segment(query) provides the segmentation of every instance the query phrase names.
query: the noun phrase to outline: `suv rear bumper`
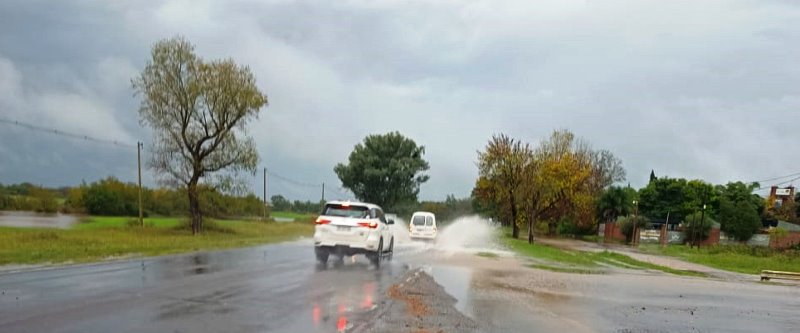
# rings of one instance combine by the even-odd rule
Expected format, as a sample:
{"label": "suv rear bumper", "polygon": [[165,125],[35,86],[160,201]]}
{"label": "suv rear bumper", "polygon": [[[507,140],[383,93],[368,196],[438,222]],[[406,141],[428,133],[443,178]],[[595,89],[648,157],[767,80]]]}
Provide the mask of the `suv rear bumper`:
{"label": "suv rear bumper", "polygon": [[359,247],[351,245],[343,245],[339,244],[335,245],[315,244],[315,251],[328,251],[328,253],[338,255],[349,256],[361,254],[373,253],[377,251],[377,244],[370,248],[364,247]]}

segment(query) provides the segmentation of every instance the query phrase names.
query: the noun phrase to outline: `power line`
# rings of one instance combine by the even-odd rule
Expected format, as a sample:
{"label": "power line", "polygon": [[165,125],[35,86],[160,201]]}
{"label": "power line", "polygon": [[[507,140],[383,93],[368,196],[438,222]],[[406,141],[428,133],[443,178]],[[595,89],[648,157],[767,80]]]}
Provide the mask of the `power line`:
{"label": "power line", "polygon": [[136,148],[138,145],[113,140],[98,138],[92,136],[74,133],[52,128],[43,127],[24,122],[0,118],[0,123],[11,125],[29,130],[52,134],[70,138],[89,141],[98,143],[107,144],[130,148]]}
{"label": "power line", "polygon": [[292,179],[281,175],[269,170],[269,168],[267,168],[267,174],[285,182],[298,186],[312,188],[320,188],[322,183],[313,184]]}
{"label": "power line", "polygon": [[756,189],[757,191],[760,190],[768,189],[774,186],[779,186],[791,183],[795,181],[800,180],[800,177],[796,177],[783,182],[778,183],[770,185],[771,186],[766,186]]}
{"label": "power line", "polygon": [[800,176],[800,172],[796,172],[798,173],[795,173],[783,176],[777,177],[761,180],[754,181],[754,182],[759,183],[773,181],[795,176]]}

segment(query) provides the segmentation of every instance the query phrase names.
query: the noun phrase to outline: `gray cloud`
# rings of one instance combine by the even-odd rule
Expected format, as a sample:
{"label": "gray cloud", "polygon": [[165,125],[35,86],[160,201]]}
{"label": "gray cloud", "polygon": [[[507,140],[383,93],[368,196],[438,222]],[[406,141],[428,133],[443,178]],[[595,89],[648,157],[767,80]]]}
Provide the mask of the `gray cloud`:
{"label": "gray cloud", "polygon": [[[754,180],[798,171],[793,162],[800,156],[785,144],[796,140],[800,78],[797,56],[800,52],[800,7],[789,1],[563,1],[387,1],[199,1],[67,2],[4,1],[0,6],[0,104],[2,116],[119,140],[147,139],[149,131],[139,127],[129,80],[145,63],[152,42],[181,33],[197,44],[197,52],[207,58],[230,57],[251,67],[271,102],[251,129],[265,164],[277,173],[308,183],[338,184],[332,170],[366,134],[398,130],[426,146],[432,180],[423,187],[423,198],[441,199],[448,193],[467,196],[476,177],[475,154],[493,133],[504,132],[534,143],[556,128],[569,128],[598,147],[610,149],[624,160],[632,186],[643,186],[651,168],[661,175],[701,178],[717,183],[733,180]],[[0,163],[0,182],[32,181],[61,186],[114,174],[126,180],[134,180],[128,151],[2,127],[0,131],[0,153],[10,157]],[[270,192],[305,199],[317,198],[319,190],[273,179]],[[61,171],[59,178],[41,176],[54,167]],[[254,189],[260,192],[258,174],[253,179]]]}

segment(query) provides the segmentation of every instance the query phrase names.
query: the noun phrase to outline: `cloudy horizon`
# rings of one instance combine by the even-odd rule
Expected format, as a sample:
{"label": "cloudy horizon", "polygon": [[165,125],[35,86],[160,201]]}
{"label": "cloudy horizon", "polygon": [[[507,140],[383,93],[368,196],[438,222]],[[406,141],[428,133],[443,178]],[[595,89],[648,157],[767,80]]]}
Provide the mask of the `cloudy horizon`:
{"label": "cloudy horizon", "polygon": [[[131,144],[150,141],[150,132],[138,122],[138,100],[129,83],[145,65],[153,42],[178,35],[187,37],[204,59],[230,58],[251,68],[262,91],[268,95],[269,105],[249,127],[262,161],[251,185],[254,193],[261,194],[261,168],[266,166],[276,174],[303,184],[270,177],[270,193],[303,200],[320,198],[319,184],[325,181],[328,198],[345,196],[333,171],[334,164],[345,161],[353,147],[368,135],[396,130],[425,146],[431,179],[421,188],[421,199],[443,200],[447,194],[468,197],[477,177],[476,154],[493,134],[502,133],[535,144],[555,129],[567,128],[597,147],[610,150],[623,161],[631,186],[644,186],[652,169],[659,176],[698,178],[717,184],[732,181],[753,181],[800,172],[800,153],[788,145],[796,140],[800,106],[800,3],[779,0],[729,1],[552,0],[548,1],[356,1],[165,1],[153,6],[149,1],[82,1],[70,2],[13,0],[0,2],[0,118]],[[112,175],[127,182],[136,180],[136,149],[66,138],[0,123],[0,183],[30,182],[50,186],[74,185]],[[146,185],[156,184],[149,169],[144,175]]]}

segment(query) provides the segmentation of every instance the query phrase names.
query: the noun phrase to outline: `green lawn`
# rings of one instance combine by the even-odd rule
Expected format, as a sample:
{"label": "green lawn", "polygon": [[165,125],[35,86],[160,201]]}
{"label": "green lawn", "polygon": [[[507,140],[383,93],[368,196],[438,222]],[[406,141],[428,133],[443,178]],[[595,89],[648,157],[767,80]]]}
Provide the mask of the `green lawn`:
{"label": "green lawn", "polygon": [[531,267],[559,272],[587,274],[592,273],[603,273],[603,266],[612,266],[630,269],[643,270],[647,269],[660,271],[672,274],[688,276],[706,276],[699,272],[679,270],[636,260],[625,255],[608,251],[596,252],[570,251],[535,243],[529,245],[526,241],[504,237],[505,244],[512,250],[521,255],[537,259],[542,262],[531,265]]}
{"label": "green lawn", "polygon": [[130,218],[114,217],[92,217],[68,230],[17,228],[0,228],[0,264],[24,264],[97,261],[115,257],[144,255],[148,256],[186,252],[204,249],[218,249],[249,246],[295,239],[302,236],[310,236],[313,232],[313,223],[268,223],[249,221],[207,220],[210,231],[194,236],[185,228],[179,228],[182,219],[174,218],[146,218],[146,227],[127,226]]}
{"label": "green lawn", "polygon": [[276,212],[271,212],[269,217],[288,218],[295,219],[296,221],[307,220],[316,217],[316,214],[289,212],[278,211]]}
{"label": "green lawn", "polygon": [[687,261],[729,271],[750,274],[758,274],[763,270],[774,270],[800,272],[800,254],[796,251],[787,251],[781,252],[768,249],[745,246],[721,246],[703,247],[699,249],[692,249],[684,245],[671,245],[665,248],[649,244],[642,245],[641,249],[647,252],[667,255],[677,257]]}

